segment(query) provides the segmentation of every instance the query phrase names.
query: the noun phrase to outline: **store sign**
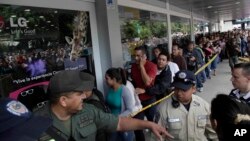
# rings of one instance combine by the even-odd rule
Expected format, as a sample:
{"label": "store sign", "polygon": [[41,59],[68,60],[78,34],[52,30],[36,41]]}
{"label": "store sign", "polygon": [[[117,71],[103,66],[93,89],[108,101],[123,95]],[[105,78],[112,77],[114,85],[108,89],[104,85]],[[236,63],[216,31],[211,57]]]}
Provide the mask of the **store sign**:
{"label": "store sign", "polygon": [[26,28],[29,26],[27,25],[28,21],[23,17],[16,18],[18,19],[15,21],[15,17],[10,17],[10,26],[11,28],[15,28],[17,29],[11,29],[11,34],[20,34],[18,33],[25,35],[35,35],[36,33],[36,29],[18,29],[18,28],[22,28],[26,27]]}
{"label": "store sign", "polygon": [[27,21],[24,17],[20,17],[17,19],[17,23],[15,23],[13,18],[15,17],[11,17],[10,20],[10,26],[13,27],[27,27]]}
{"label": "store sign", "polygon": [[115,5],[114,0],[106,0],[106,3],[107,9],[115,9]]}

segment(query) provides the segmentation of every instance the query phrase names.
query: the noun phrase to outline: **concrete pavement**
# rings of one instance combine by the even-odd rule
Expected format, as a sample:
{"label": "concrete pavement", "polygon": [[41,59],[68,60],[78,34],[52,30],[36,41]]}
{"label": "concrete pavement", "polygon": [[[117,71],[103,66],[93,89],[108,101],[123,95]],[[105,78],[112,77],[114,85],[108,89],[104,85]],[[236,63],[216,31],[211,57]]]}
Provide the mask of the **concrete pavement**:
{"label": "concrete pavement", "polygon": [[211,79],[207,79],[207,80],[204,84],[204,91],[202,92],[197,92],[196,94],[204,99],[209,103],[211,103],[211,100],[216,97],[217,94],[229,94],[233,87],[230,80],[231,76],[231,70],[229,66],[228,60],[224,60],[224,61],[218,64],[216,72],[216,76],[211,75]]}

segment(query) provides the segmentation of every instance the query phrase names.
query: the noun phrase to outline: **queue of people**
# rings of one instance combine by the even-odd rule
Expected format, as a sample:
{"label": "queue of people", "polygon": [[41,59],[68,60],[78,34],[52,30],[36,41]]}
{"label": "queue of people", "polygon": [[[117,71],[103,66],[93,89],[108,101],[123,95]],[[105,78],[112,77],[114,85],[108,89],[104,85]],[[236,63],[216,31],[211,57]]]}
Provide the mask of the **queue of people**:
{"label": "queue of people", "polygon": [[[67,70],[56,73],[50,80],[48,91],[49,100],[44,106],[32,113],[30,113],[24,105],[17,101],[9,99],[2,99],[0,102],[1,113],[0,120],[0,140],[8,141],[15,140],[39,140],[43,141],[51,139],[62,141],[88,141],[101,140],[97,137],[100,132],[108,134],[108,141],[146,141],[143,129],[149,129],[154,135],[151,136],[151,140],[168,140],[185,141],[192,140],[196,141],[213,140],[217,140],[224,141],[231,137],[231,129],[239,128],[242,126],[249,127],[250,115],[250,63],[242,63],[238,64],[234,56],[229,56],[229,60],[231,59],[232,78],[231,79],[234,88],[229,95],[219,95],[212,101],[211,108],[207,102],[195,94],[196,91],[203,91],[203,84],[207,79],[211,78],[210,71],[216,76],[216,66],[220,59],[219,56],[203,71],[195,75],[195,72],[211,59],[213,56],[221,53],[223,43],[209,40],[202,37],[197,46],[194,42],[188,42],[187,48],[182,48],[177,44],[173,44],[173,50],[171,55],[162,49],[156,48],[154,51],[156,57],[153,62],[149,61],[147,57],[146,49],[142,46],[135,48],[135,61],[132,65],[131,74],[132,83],[128,79],[128,74],[121,68],[111,68],[106,71],[105,76],[106,83],[108,87],[108,91],[104,96],[104,102],[111,111],[106,113],[94,105],[86,102],[95,95],[94,93],[95,77],[79,70]],[[131,114],[155,102],[170,93],[172,90],[174,93],[170,98],[157,105],[152,106],[140,112],[133,117],[130,117]],[[232,43],[229,48],[230,53],[230,48],[238,50],[234,38]],[[32,128],[33,134],[26,129]],[[222,104],[227,106],[220,106]]]}

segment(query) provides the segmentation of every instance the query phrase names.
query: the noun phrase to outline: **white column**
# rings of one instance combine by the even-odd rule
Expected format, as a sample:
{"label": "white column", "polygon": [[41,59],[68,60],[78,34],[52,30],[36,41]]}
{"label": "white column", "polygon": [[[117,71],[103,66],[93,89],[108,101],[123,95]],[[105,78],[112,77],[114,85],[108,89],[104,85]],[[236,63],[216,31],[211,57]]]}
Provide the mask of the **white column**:
{"label": "white column", "polygon": [[167,29],[168,35],[168,50],[170,54],[172,51],[172,40],[171,29],[171,25],[170,14],[167,14],[167,19],[168,31]]}
{"label": "white column", "polygon": [[220,20],[219,23],[219,31],[222,31],[220,32],[224,31],[224,20]]}
{"label": "white column", "polygon": [[194,28],[193,17],[193,13],[191,8],[190,13],[191,16],[190,21],[190,26],[191,34],[190,32],[191,36],[191,41],[195,41]]}

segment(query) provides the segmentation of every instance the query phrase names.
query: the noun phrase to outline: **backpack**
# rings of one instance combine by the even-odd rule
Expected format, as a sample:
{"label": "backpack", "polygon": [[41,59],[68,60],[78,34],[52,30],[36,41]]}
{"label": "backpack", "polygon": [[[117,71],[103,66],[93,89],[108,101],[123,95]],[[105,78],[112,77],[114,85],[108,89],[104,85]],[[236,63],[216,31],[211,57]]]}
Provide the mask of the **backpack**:
{"label": "backpack", "polygon": [[[92,91],[92,96],[85,100],[83,101],[86,103],[94,105],[96,108],[100,109],[104,112],[107,113],[111,113],[111,111],[107,105],[105,104],[104,95],[100,91],[95,88]],[[109,139],[109,133],[104,129],[100,129],[102,130],[98,130],[96,134],[96,141],[108,141]]]}

